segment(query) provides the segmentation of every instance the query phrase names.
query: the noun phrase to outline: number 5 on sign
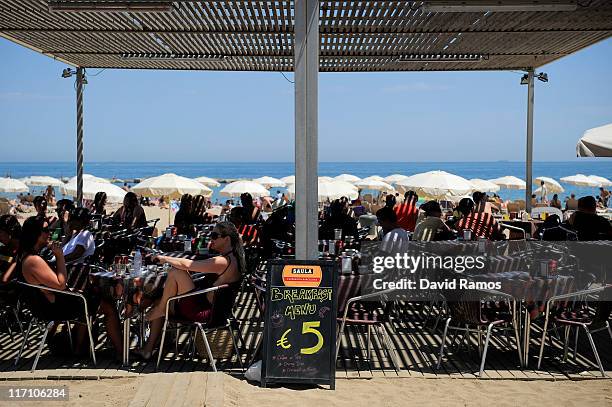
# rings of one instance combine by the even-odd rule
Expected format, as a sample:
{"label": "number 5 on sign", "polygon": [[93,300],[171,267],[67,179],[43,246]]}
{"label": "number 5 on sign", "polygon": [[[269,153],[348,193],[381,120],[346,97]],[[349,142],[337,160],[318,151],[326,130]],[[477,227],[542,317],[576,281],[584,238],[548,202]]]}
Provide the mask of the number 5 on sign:
{"label": "number 5 on sign", "polygon": [[301,354],[314,354],[318,352],[322,348],[324,343],[324,339],[320,331],[314,328],[320,327],[320,321],[312,321],[308,322],[303,322],[302,334],[306,334],[310,333],[316,335],[318,339],[316,344],[312,347],[308,348],[301,348],[300,351]]}

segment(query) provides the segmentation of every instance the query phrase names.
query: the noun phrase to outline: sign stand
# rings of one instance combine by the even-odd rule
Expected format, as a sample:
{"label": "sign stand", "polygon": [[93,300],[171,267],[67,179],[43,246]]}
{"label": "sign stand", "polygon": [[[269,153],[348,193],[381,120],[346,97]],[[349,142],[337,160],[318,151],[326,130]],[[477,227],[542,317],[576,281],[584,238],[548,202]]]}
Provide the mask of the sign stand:
{"label": "sign stand", "polygon": [[274,260],[268,263],[264,336],[264,355],[262,365],[261,386],[265,387],[271,383],[300,383],[329,385],[331,390],[335,389],[335,369],[336,365],[335,350],[337,315],[337,264],[332,261],[300,261]]}

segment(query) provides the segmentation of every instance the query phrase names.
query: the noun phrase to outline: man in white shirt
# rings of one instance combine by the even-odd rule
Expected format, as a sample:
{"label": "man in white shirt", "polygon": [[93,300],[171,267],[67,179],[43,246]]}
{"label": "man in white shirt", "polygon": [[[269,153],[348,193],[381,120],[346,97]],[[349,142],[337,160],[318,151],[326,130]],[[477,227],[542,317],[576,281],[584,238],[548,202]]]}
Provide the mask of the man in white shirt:
{"label": "man in white shirt", "polygon": [[377,220],[383,231],[383,236],[381,240],[381,245],[380,249],[388,254],[405,253],[408,248],[409,236],[407,232],[397,224],[397,216],[392,207],[383,207],[376,212]]}
{"label": "man in white shirt", "polygon": [[69,224],[70,228],[73,232],[70,239],[63,248],[63,251],[66,263],[79,263],[91,256],[95,253],[95,241],[93,235],[85,228],[89,225],[90,217],[89,209],[84,208],[75,208],[70,213]]}

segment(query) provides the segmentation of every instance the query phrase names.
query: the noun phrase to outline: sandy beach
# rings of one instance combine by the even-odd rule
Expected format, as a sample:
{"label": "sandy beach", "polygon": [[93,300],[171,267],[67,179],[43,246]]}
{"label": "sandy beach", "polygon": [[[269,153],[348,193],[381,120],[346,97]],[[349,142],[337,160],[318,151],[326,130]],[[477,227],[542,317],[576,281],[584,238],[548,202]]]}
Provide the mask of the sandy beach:
{"label": "sandy beach", "polygon": [[[215,388],[203,395],[196,405],[225,406],[237,407],[244,406],[270,407],[305,405],[312,406],[399,406],[410,405],[433,406],[511,406],[526,405],[549,406],[609,406],[612,402],[612,387],[609,380],[559,381],[476,380],[468,379],[430,379],[408,378],[341,379],[336,381],[336,391],[331,391],[324,388],[312,388],[299,386],[263,389],[245,381],[223,374],[215,382]],[[143,376],[134,378],[70,381],[39,381],[5,382],[10,385],[35,386],[69,386],[70,400],[66,402],[55,402],[51,405],[68,406],[86,405],[96,407],[111,407],[147,405],[147,406],[186,405],[187,400],[171,386],[164,392],[156,393],[156,397],[143,404],[139,397],[147,379]],[[31,402],[16,403],[0,402],[0,406],[32,405]],[[215,402],[204,403],[210,392],[216,393]],[[172,378],[163,374],[164,380],[172,380],[187,373],[174,373]],[[202,390],[207,386],[203,383]]]}

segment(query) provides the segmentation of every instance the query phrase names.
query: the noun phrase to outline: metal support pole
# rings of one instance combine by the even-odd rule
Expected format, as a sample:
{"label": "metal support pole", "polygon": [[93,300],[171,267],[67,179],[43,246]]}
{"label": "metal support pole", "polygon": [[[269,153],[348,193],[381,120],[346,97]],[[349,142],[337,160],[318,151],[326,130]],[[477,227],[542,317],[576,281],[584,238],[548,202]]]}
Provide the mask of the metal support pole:
{"label": "metal support pole", "polygon": [[525,199],[527,213],[531,213],[532,182],[533,178],[532,170],[533,164],[533,119],[534,97],[534,68],[530,68],[528,71],[528,98],[527,121],[526,159],[526,188]]}
{"label": "metal support pole", "polygon": [[295,33],[294,54],[295,90],[295,164],[296,182],[295,186],[296,212],[296,259],[313,260],[318,258],[318,116],[318,81],[319,59],[319,0],[295,0]]}
{"label": "metal support pole", "polygon": [[77,87],[76,91],[77,107],[77,201],[76,203],[78,207],[81,207],[83,203],[83,84],[85,75],[83,67],[78,67],[76,75]]}

